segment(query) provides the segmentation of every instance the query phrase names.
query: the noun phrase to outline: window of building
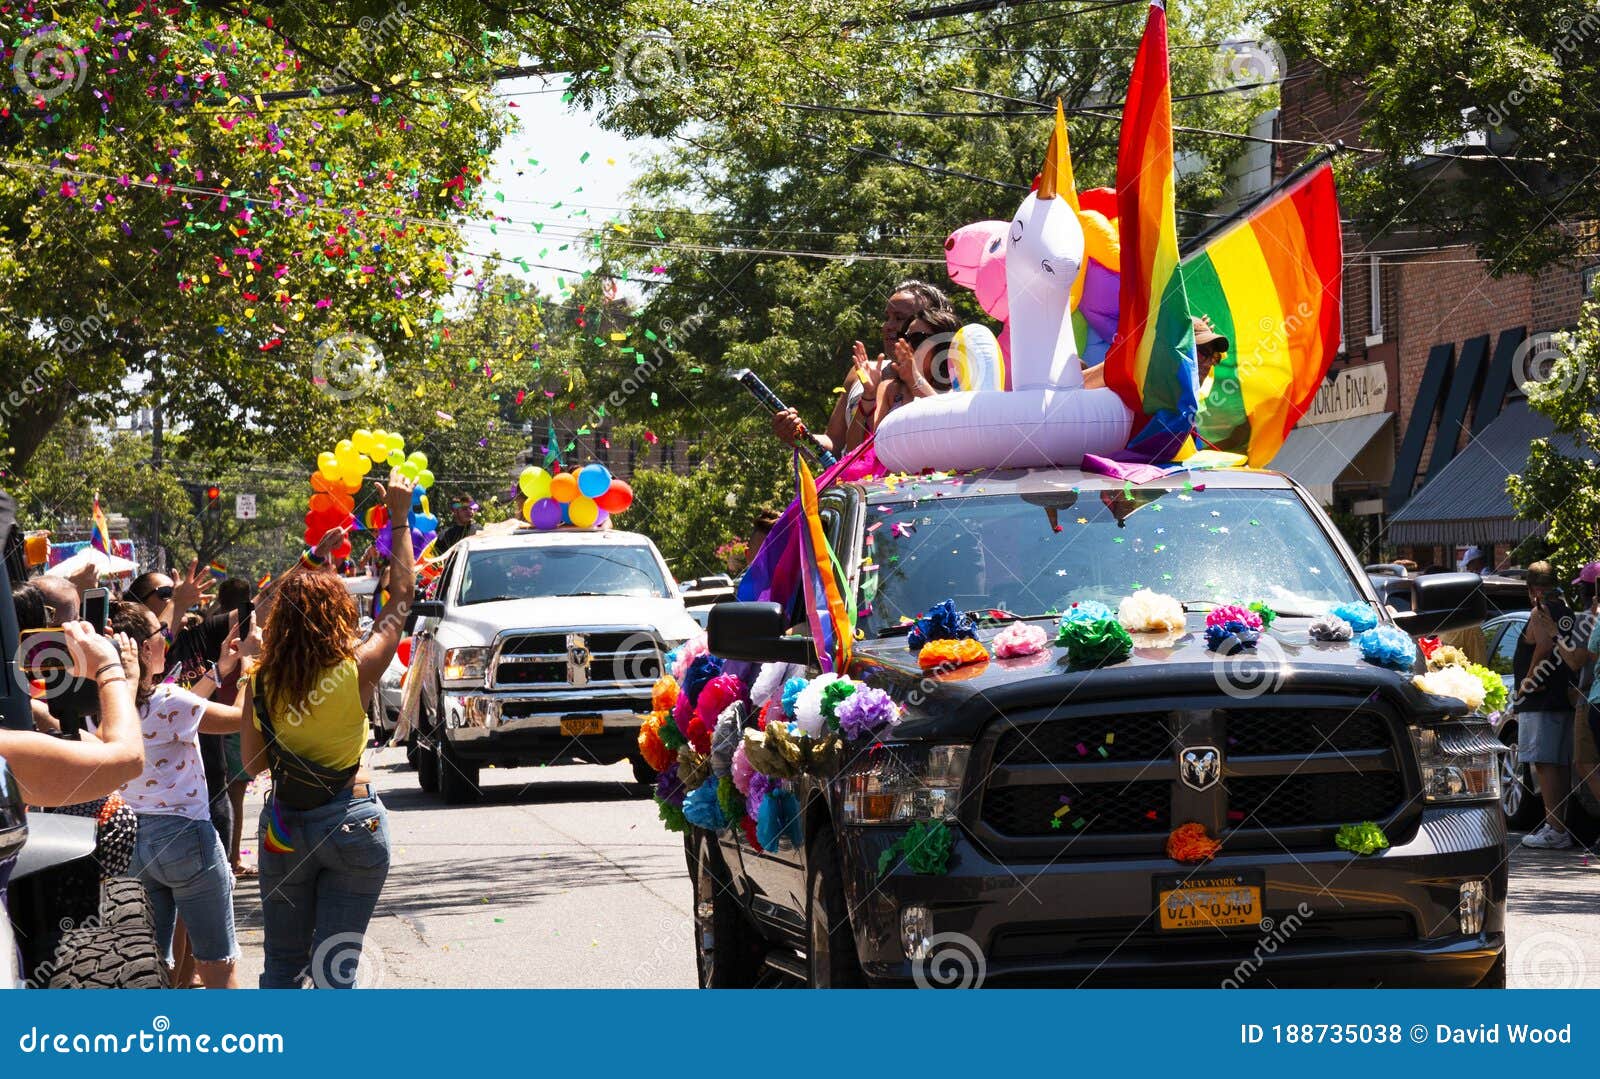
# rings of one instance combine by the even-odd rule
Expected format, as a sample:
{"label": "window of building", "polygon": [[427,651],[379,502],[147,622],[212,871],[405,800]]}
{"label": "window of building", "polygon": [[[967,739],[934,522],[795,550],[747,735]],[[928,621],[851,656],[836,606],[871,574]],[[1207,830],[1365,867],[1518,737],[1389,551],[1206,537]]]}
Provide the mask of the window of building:
{"label": "window of building", "polygon": [[1384,338],[1384,325],[1382,305],[1382,276],[1380,255],[1369,255],[1369,333],[1364,343],[1369,347],[1383,343]]}

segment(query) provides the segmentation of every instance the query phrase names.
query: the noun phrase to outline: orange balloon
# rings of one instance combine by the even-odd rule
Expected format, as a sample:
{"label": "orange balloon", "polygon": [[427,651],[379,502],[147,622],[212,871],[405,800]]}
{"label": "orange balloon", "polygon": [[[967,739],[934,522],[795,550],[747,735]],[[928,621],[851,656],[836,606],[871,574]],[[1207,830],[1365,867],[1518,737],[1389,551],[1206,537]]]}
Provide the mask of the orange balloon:
{"label": "orange balloon", "polygon": [[325,477],[319,471],[310,475],[310,485],[314,492],[332,492],[334,488],[332,482]]}
{"label": "orange balloon", "polygon": [[353,478],[346,480],[342,485],[344,492],[352,495],[358,492],[362,489],[363,484],[362,480],[358,475]]}
{"label": "orange balloon", "polygon": [[575,474],[566,471],[552,478],[550,488],[550,496],[558,502],[565,504],[573,502],[579,495],[579,489]]}
{"label": "orange balloon", "polygon": [[326,493],[319,492],[312,495],[309,501],[309,507],[312,512],[322,512],[334,508],[336,504],[333,497]]}
{"label": "orange balloon", "polygon": [[333,505],[348,515],[353,512],[354,504],[353,498],[351,494],[344,492],[338,492],[330,496]]}

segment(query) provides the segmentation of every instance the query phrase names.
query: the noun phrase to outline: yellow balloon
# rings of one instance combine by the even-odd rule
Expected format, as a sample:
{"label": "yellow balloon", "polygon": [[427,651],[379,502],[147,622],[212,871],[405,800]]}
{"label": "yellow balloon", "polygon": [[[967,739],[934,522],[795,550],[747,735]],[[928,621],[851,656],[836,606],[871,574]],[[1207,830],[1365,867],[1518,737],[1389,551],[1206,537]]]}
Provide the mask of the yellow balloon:
{"label": "yellow balloon", "polygon": [[367,429],[356,429],[351,438],[352,443],[357,452],[364,454],[370,454],[373,444],[373,432]]}
{"label": "yellow balloon", "polygon": [[432,472],[426,468],[420,470],[417,476],[416,485],[425,489],[433,486],[435,478]]}
{"label": "yellow balloon", "polygon": [[395,449],[391,449],[388,453],[386,459],[388,465],[392,467],[398,467],[405,463],[405,455],[401,450]]}
{"label": "yellow balloon", "polygon": [[581,528],[592,528],[598,520],[599,508],[595,501],[587,496],[580,496],[571,503],[568,511],[571,522],[574,526]]}
{"label": "yellow balloon", "polygon": [[366,455],[362,455],[357,458],[357,471],[358,475],[363,476],[367,475],[371,470],[372,466],[372,461]]}
{"label": "yellow balloon", "polygon": [[519,476],[519,490],[531,501],[536,501],[549,496],[551,480],[551,476],[545,469],[535,466],[525,468]]}
{"label": "yellow balloon", "polygon": [[350,439],[342,439],[337,444],[334,451],[337,456],[346,456],[354,453],[354,445]]}
{"label": "yellow balloon", "polygon": [[407,459],[408,463],[414,464],[419,471],[428,468],[429,462],[426,454],[420,451],[416,451],[408,455]]}

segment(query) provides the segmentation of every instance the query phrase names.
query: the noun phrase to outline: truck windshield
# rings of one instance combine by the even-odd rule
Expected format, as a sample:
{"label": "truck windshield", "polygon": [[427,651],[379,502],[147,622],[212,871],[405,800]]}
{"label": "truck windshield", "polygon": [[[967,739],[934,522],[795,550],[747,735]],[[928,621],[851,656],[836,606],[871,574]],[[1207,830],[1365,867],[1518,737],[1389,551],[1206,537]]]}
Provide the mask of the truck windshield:
{"label": "truck windshield", "polygon": [[1284,615],[1315,614],[1363,596],[1335,549],[1297,495],[1283,490],[1207,489],[1202,481],[1192,488],[1049,492],[1025,495],[949,497],[871,506],[868,517],[858,599],[859,626],[868,638],[897,630],[902,621],[949,597],[967,612],[1000,609],[1023,617],[1058,613],[1075,601],[1096,600],[1114,609],[1122,598],[1143,587],[1171,595],[1197,610],[1213,604],[1264,601]]}
{"label": "truck windshield", "polygon": [[464,570],[457,601],[458,605],[520,599],[593,595],[649,597],[668,597],[667,585],[653,552],[643,545],[529,546],[470,551]]}

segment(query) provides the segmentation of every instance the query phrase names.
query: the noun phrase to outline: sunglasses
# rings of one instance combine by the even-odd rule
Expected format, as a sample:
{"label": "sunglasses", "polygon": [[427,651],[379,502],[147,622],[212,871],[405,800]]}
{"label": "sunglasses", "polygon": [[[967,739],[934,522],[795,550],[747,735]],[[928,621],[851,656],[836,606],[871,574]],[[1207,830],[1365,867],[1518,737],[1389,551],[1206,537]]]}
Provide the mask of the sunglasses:
{"label": "sunglasses", "polygon": [[149,590],[143,594],[135,597],[138,602],[148,602],[151,596],[158,596],[163,599],[170,599],[174,592],[174,587],[169,585],[155,588]]}
{"label": "sunglasses", "polygon": [[906,341],[914,351],[931,339],[936,335],[930,332],[920,331],[910,331],[899,334],[899,338]]}

